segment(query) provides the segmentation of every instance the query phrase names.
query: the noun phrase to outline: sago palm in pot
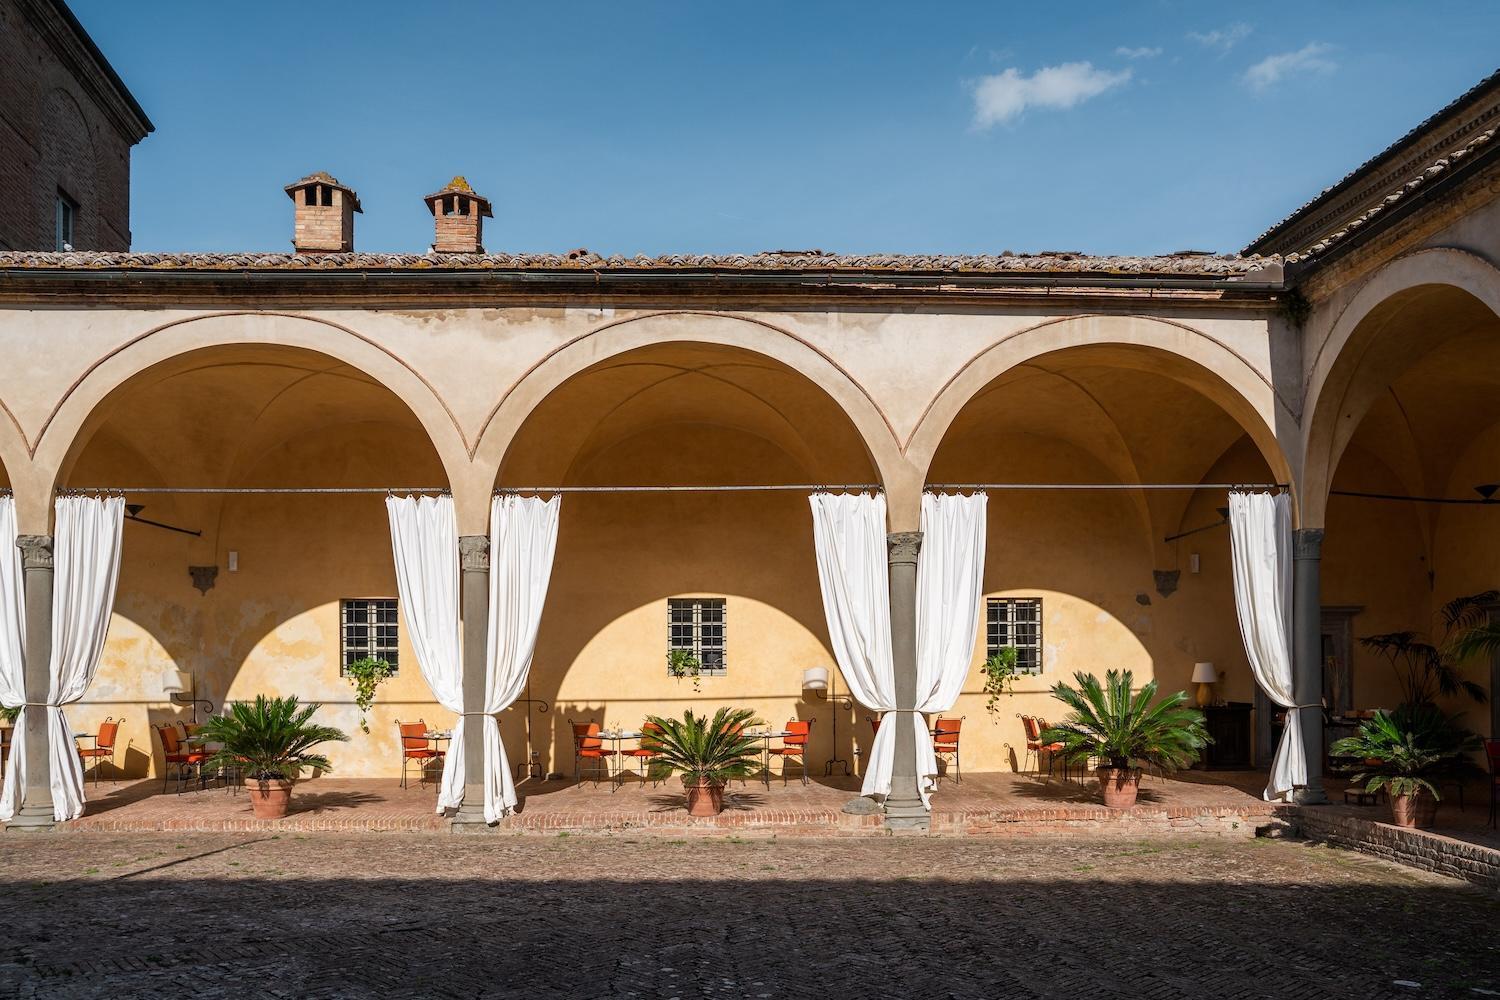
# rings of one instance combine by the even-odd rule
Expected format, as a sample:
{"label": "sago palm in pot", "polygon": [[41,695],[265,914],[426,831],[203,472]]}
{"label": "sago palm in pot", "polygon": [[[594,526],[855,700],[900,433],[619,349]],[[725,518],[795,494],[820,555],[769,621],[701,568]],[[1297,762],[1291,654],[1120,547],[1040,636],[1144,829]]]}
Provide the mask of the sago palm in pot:
{"label": "sago palm in pot", "polygon": [[293,784],[307,767],[326,772],[333,770],[329,759],[314,749],[327,742],[348,741],[348,737],[339,729],[314,723],[311,718],[322,706],[316,703],[301,705],[295,696],[277,697],[257,696],[253,702],[233,702],[225,715],[208,719],[201,733],[207,743],[220,744],[203,766],[237,770],[243,773],[255,815],[259,818],[280,818],[286,815]]}
{"label": "sago palm in pot", "polygon": [[755,772],[760,762],[760,740],[746,733],[747,728],[763,724],[750,709],[719,708],[711,720],[687,709],[681,719],[653,716],[647,719],[660,730],[651,734],[651,747],[655,752],[650,767],[680,774],[687,793],[688,812],[695,816],[712,816],[723,810],[723,786],[730,780],[747,778]]}
{"label": "sago palm in pot", "polygon": [[1390,801],[1393,822],[1396,826],[1422,828],[1432,827],[1440,798],[1439,783],[1446,778],[1460,778],[1473,766],[1467,755],[1480,747],[1480,739],[1432,704],[1405,705],[1392,712],[1380,711],[1362,723],[1355,735],[1336,741],[1329,749],[1333,755],[1358,759],[1362,764],[1352,780],[1364,783],[1367,792],[1387,791]]}
{"label": "sago palm in pot", "polygon": [[1091,759],[1100,761],[1097,773],[1105,806],[1127,809],[1136,802],[1143,762],[1169,772],[1192,764],[1209,741],[1202,713],[1187,706],[1188,695],[1182,690],[1157,699],[1158,684],[1154,679],[1132,694],[1133,672],[1109,670],[1102,685],[1097,676],[1076,672],[1077,688],[1059,682],[1051,693],[1071,710],[1065,719],[1044,731],[1042,742],[1062,744],[1061,755],[1074,763],[1086,763]]}

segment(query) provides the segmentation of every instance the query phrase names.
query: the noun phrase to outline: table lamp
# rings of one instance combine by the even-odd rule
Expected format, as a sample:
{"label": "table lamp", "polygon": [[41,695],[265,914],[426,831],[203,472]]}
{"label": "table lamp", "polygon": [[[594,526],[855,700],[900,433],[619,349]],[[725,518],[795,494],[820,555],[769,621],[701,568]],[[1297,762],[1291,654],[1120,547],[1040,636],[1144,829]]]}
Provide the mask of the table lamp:
{"label": "table lamp", "polygon": [[1214,703],[1213,685],[1219,680],[1213,662],[1197,662],[1194,666],[1191,681],[1198,685],[1196,700],[1200,708],[1206,708]]}

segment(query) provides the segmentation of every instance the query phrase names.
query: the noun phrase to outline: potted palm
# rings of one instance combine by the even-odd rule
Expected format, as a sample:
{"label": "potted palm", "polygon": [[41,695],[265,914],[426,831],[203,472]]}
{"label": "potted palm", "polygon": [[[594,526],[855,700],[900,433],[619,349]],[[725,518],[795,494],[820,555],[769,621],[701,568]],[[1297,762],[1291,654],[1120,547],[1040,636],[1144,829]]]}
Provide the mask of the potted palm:
{"label": "potted palm", "polygon": [[719,708],[711,720],[687,710],[680,719],[651,716],[647,721],[661,730],[652,736],[654,755],[651,768],[680,773],[686,791],[688,812],[693,816],[713,816],[723,810],[723,787],[729,780],[745,778],[753,774],[760,760],[760,740],[745,733],[746,728],[762,724],[750,709]]}
{"label": "potted palm", "polygon": [[201,733],[206,743],[220,744],[205,763],[204,767],[236,769],[244,773],[254,815],[261,819],[280,819],[287,814],[292,786],[305,767],[327,772],[333,769],[328,759],[313,749],[326,742],[349,740],[340,729],[315,724],[311,718],[322,706],[316,703],[300,705],[296,696],[270,698],[259,694],[253,702],[233,702],[225,715],[209,718]]}
{"label": "potted palm", "polygon": [[1181,690],[1156,700],[1158,685],[1154,679],[1132,694],[1133,672],[1110,670],[1103,683],[1094,675],[1076,672],[1077,689],[1059,681],[1051,693],[1071,710],[1065,719],[1042,733],[1042,743],[1061,743],[1061,754],[1071,762],[1085,764],[1091,759],[1100,761],[1097,771],[1104,805],[1116,809],[1126,809],[1136,804],[1143,762],[1169,772],[1194,763],[1209,741],[1202,713],[1187,706],[1188,695]]}
{"label": "potted palm", "polygon": [[1379,711],[1363,722],[1355,735],[1334,742],[1330,753],[1358,759],[1363,762],[1352,780],[1365,783],[1366,792],[1384,790],[1388,793],[1394,826],[1424,829],[1433,826],[1440,796],[1438,781],[1448,777],[1460,777],[1472,765],[1466,755],[1480,746],[1480,738],[1458,725],[1456,720],[1431,704],[1404,705],[1393,712]]}

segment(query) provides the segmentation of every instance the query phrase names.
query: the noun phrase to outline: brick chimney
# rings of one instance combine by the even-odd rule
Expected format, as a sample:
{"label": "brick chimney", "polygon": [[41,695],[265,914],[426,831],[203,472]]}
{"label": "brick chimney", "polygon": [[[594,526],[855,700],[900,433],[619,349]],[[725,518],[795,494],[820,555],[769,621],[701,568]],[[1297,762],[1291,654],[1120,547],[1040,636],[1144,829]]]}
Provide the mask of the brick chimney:
{"label": "brick chimney", "polygon": [[354,247],[354,230],[353,213],[362,212],[356,193],[326,172],[318,171],[284,188],[295,207],[293,245],[296,253],[350,252]]}
{"label": "brick chimney", "polygon": [[490,202],[474,192],[464,177],[456,175],[443,190],[425,196],[424,200],[435,221],[434,251],[445,253],[483,253],[482,238],[482,221],[484,217],[493,217]]}

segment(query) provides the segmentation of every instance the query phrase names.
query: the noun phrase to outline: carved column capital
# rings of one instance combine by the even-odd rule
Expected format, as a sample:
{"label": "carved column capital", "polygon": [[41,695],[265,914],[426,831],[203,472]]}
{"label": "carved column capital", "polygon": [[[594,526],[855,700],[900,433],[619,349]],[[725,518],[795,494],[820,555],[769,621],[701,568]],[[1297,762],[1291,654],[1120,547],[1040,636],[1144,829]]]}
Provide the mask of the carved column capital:
{"label": "carved column capital", "polygon": [[888,553],[888,564],[916,564],[922,541],[923,534],[919,531],[891,533],[887,535]]}
{"label": "carved column capital", "polygon": [[21,552],[23,570],[53,569],[53,537],[45,535],[19,535],[16,543]]}
{"label": "carved column capital", "polygon": [[489,538],[484,535],[465,535],[458,538],[461,569],[465,572],[487,572],[489,568]]}
{"label": "carved column capital", "polygon": [[1324,536],[1324,529],[1298,529],[1293,532],[1293,551],[1294,559],[1310,559],[1315,560],[1320,558],[1321,546]]}

